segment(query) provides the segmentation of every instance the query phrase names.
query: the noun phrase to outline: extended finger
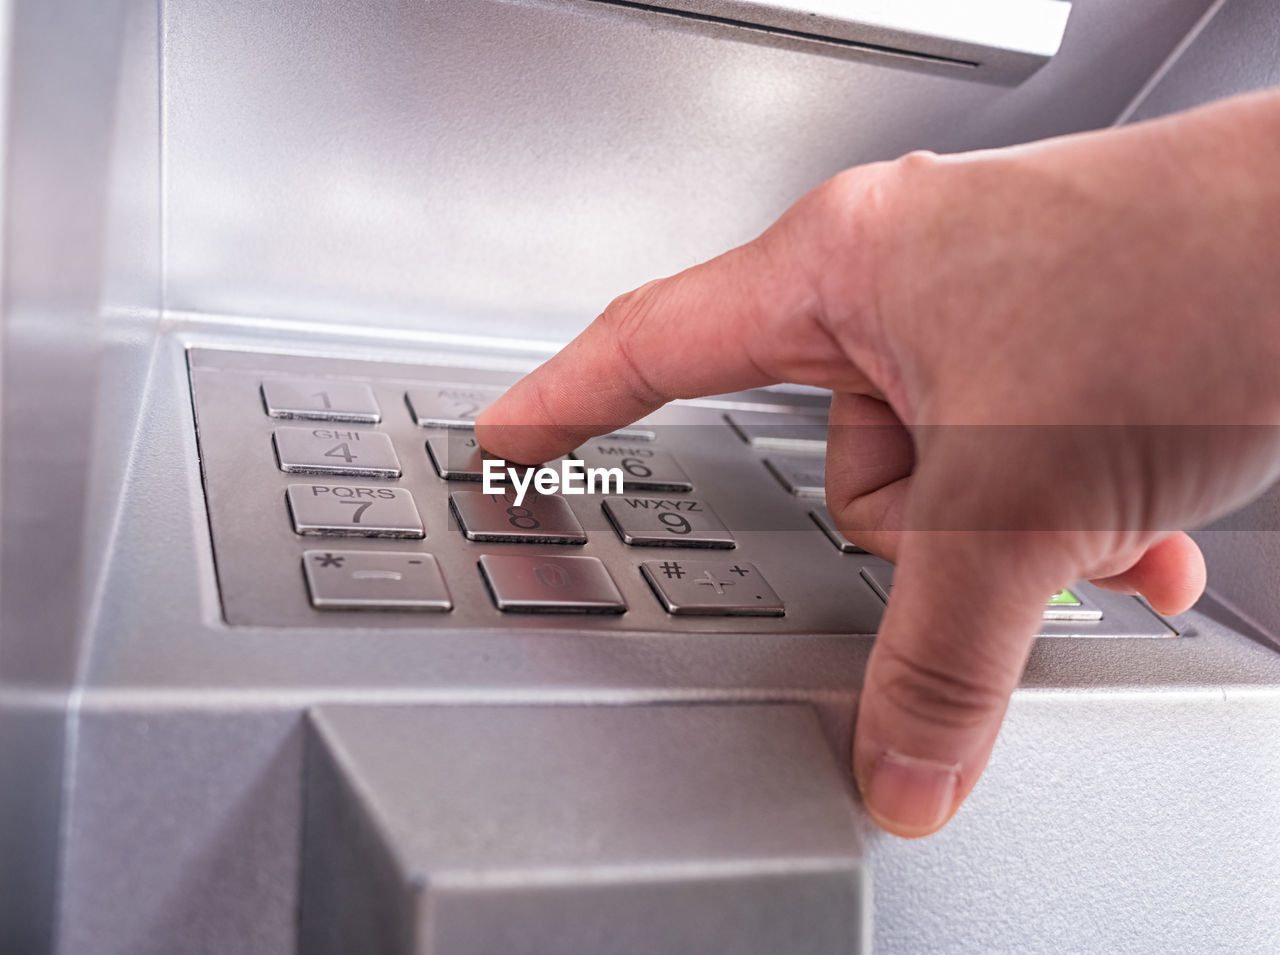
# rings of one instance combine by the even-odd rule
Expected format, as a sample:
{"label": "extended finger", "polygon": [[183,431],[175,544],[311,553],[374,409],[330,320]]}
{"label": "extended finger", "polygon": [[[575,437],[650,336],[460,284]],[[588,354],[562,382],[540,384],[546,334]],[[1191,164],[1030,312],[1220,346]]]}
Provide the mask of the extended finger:
{"label": "extended finger", "polygon": [[[483,447],[515,461],[543,461],[571,449],[584,440],[639,419],[670,400],[740,390],[784,380],[850,391],[875,391],[866,376],[852,364],[825,326],[819,275],[839,249],[838,269],[856,278],[859,272],[859,249],[850,246],[847,221],[858,185],[847,177],[812,192],[758,239],[673,277],[652,282],[615,300],[593,323],[554,357],[516,384],[477,419],[477,435]],[[858,303],[842,302],[842,314],[859,314]]]}

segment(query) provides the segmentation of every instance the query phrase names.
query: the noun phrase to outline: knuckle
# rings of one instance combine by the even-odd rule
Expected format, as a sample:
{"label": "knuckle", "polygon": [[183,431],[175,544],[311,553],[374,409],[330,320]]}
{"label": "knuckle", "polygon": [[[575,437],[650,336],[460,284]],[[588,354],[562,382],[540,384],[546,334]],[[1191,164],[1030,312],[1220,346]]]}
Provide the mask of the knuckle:
{"label": "knuckle", "polygon": [[[904,182],[908,177],[902,173],[903,159],[854,167],[837,174],[810,193],[802,220],[810,231],[810,247],[815,250],[817,273],[824,288],[836,290],[830,300],[859,303],[867,315],[874,319],[884,311],[883,292],[894,284],[893,276],[903,260],[904,233],[911,228],[911,206],[921,201]],[[872,328],[881,324],[875,319]]]}
{"label": "knuckle", "polygon": [[989,726],[993,716],[1001,715],[1007,705],[1008,695],[1001,689],[949,666],[927,663],[886,644],[876,646],[879,678],[874,689],[902,717],[948,730],[969,731]]}
{"label": "knuckle", "polygon": [[904,211],[934,190],[933,182],[946,166],[941,156],[919,149],[894,160],[853,167],[837,174],[811,192],[808,199],[814,206],[814,217],[824,231],[864,243],[882,234],[891,234],[902,226]]}
{"label": "knuckle", "polygon": [[847,237],[850,230],[875,222],[885,201],[886,172],[885,163],[850,168],[837,174],[815,190],[813,197],[817,206],[819,226],[825,231]]}
{"label": "knuckle", "polygon": [[663,280],[658,279],[647,283],[618,296],[611,301],[600,316],[600,321],[619,338],[631,338],[650,317],[654,311],[659,290]]}
{"label": "knuckle", "polygon": [[940,158],[936,152],[921,149],[908,152],[893,162],[900,176],[908,179],[927,174],[937,169],[940,164]]}

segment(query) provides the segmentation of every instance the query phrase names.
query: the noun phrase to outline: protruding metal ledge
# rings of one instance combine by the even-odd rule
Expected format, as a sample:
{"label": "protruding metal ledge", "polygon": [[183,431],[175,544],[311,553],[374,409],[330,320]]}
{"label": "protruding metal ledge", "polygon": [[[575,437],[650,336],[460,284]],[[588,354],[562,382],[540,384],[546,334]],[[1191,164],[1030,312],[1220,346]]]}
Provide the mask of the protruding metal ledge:
{"label": "protruding metal ledge", "polygon": [[896,58],[951,70],[970,79],[1010,85],[1020,82],[1044,64],[1059,50],[1071,9],[1069,0],[766,0],[656,0],[650,3],[633,0],[588,0],[668,15],[683,17]]}

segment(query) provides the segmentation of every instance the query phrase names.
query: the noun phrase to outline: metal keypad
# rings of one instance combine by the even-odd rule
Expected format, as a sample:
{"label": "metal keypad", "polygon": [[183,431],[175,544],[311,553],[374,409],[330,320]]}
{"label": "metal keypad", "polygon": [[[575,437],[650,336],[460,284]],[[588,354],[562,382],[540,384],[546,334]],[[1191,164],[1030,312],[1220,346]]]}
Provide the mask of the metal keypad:
{"label": "metal keypad", "polygon": [[486,554],[479,557],[479,565],[495,605],[504,612],[549,613],[623,613],[627,608],[626,603],[604,564],[598,558],[583,556],[497,555]]}
{"label": "metal keypad", "polygon": [[589,468],[619,468],[622,472],[625,491],[690,491],[694,486],[671,453],[632,442],[626,443],[609,440],[595,440],[577,449],[574,453]]}
{"label": "metal keypad", "polygon": [[390,438],[382,432],[350,429],[283,427],[273,430],[273,443],[280,470],[292,473],[325,473],[390,478],[398,478],[401,474],[400,464]]}
{"label": "metal keypad", "polygon": [[478,490],[457,490],[450,493],[450,504],[461,530],[468,540],[482,542],[511,542],[557,544],[583,544],[588,540],[584,529],[565,500],[555,495],[526,494],[521,503],[516,505],[514,492],[509,491],[504,495],[488,495]]}
{"label": "metal keypad", "polygon": [[363,537],[421,538],[426,534],[424,526],[410,492],[402,488],[320,484],[290,484],[287,489],[286,496],[295,531],[300,534]]}
{"label": "metal keypad", "polygon": [[436,560],[432,555],[412,552],[338,551],[307,550],[303,555],[303,568],[312,605],[319,609],[362,609],[448,611],[452,609],[452,600]]}
{"label": "metal keypad", "polygon": [[817,456],[773,456],[764,460],[765,466],[790,493],[799,497],[825,499],[825,485],[824,458]]}
{"label": "metal keypad", "polygon": [[743,562],[654,560],[641,563],[642,573],[669,614],[677,615],[782,616],[785,611],[784,604],[753,563]]}
{"label": "metal keypad", "polygon": [[[760,392],[673,403],[639,424],[649,442],[613,435],[590,440],[541,487],[531,483],[520,506],[513,502],[525,475],[500,480],[512,490],[496,498],[483,496],[483,460],[469,422],[515,378],[514,372],[347,359],[314,358],[196,347],[187,351],[218,593],[226,621],[233,626],[302,627],[336,631],[349,627],[471,633],[503,629],[487,578],[477,567],[478,556],[539,558],[574,555],[600,560],[626,606],[626,612],[578,617],[571,629],[628,634],[874,634],[886,605],[869,587],[848,585],[849,572],[882,565],[878,559],[849,550],[824,519],[821,503],[823,457],[795,451],[816,444],[823,410],[815,401]],[[1081,584],[1053,601],[1046,616],[1080,618],[1105,610],[1106,621],[1046,620],[1042,633],[1077,636],[1163,636],[1171,631],[1140,602]],[[614,467],[626,486],[578,494],[570,472]],[[420,398],[415,413],[455,427],[422,428],[404,403],[420,393],[461,406],[429,408]],[[551,620],[525,619],[507,635],[562,626]],[[772,589],[742,599],[747,573]],[[540,561],[543,591],[562,578]],[[377,422],[341,423],[338,416],[377,415]],[[330,561],[302,563],[307,548]],[[717,561],[651,560],[685,555]]]}
{"label": "metal keypad", "polygon": [[267,414],[277,418],[294,418],[365,423],[378,423],[381,418],[379,406],[371,389],[365,384],[327,379],[272,378],[261,381],[260,391]]}
{"label": "metal keypad", "polygon": [[852,543],[836,526],[828,509],[824,506],[812,509],[809,513],[811,518],[841,553],[858,554],[867,554],[865,550]]}
{"label": "metal keypad", "polygon": [[621,539],[628,545],[641,545],[704,548],[734,548],[734,536],[706,503],[685,498],[657,498],[627,495],[604,500],[602,507]]}

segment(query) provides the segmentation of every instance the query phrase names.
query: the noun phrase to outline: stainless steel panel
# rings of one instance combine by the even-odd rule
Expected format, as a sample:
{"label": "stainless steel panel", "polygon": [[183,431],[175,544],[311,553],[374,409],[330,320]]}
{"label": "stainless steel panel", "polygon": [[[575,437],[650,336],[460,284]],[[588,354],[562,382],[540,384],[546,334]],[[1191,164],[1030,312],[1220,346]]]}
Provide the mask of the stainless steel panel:
{"label": "stainless steel panel", "polygon": [[[878,612],[851,593],[844,617],[790,633],[765,620],[676,640],[657,625],[620,634],[552,626],[433,628],[319,623],[307,600],[288,523],[265,535],[264,549],[287,558],[288,586],[268,574],[296,625],[230,627],[222,620],[181,349],[188,340],[399,361],[465,363],[447,350],[492,335],[562,341],[619,291],[711,255],[756,233],[801,192],[845,165],[924,147],[953,151],[1105,124],[1123,111],[1208,0],[1077,0],[1061,54],[1018,89],[998,89],[885,66],[883,58],[817,54],[809,44],[638,11],[558,3],[380,0],[365,4],[178,0],[132,3],[11,0],[7,5],[3,302],[3,566],[0,570],[0,856],[27,864],[0,868],[0,948],[24,952],[293,951],[297,944],[297,865],[302,797],[298,722],[305,707],[335,700],[572,704],[808,700],[819,706],[834,754],[843,761],[869,640],[844,634],[874,627]],[[985,780],[946,833],[921,843],[870,840],[879,886],[878,946],[882,951],[1278,949],[1276,653],[1198,613],[1176,621],[1193,640],[1038,641]],[[1267,78],[1274,55],[1271,3],[1230,0],[1225,34],[1209,29],[1132,113],[1139,117]],[[1211,566],[1240,581],[1247,615],[1275,621],[1271,537],[1251,531],[1210,548]],[[256,500],[232,526],[242,542],[283,514],[279,472],[266,482],[273,509]],[[1126,633],[1164,628],[1136,603],[1104,594],[1109,622],[1124,616]],[[807,561],[846,560],[820,538],[794,537],[782,549]],[[475,377],[498,384],[545,353],[532,346]],[[161,306],[176,337],[152,340]],[[52,416],[61,422],[57,444],[39,444]],[[787,498],[788,517],[806,521],[808,508]],[[317,325],[351,322],[339,338]],[[713,472],[691,458],[695,480]]]}
{"label": "stainless steel panel", "polygon": [[861,864],[862,838],[849,791],[811,710],[804,706],[658,706],[640,707],[321,707],[311,716],[300,948],[311,955],[359,952],[482,955],[501,953],[607,953],[613,955],[731,952],[741,955],[858,955],[870,942],[869,879]]}
{"label": "stainless steel panel", "polygon": [[1136,121],[1166,114],[1232,95],[1280,85],[1280,12],[1271,0],[1223,0],[1211,8],[1212,16],[1208,16],[1152,78],[1123,117],[1127,121]]}
{"label": "stainless steel panel", "polygon": [[704,260],[754,236],[801,194],[847,166],[925,148],[946,152],[1003,144],[1112,123],[1211,0],[1076,0],[1060,54],[1030,79],[1012,90],[813,51],[812,44],[597,3],[379,0],[357,4],[339,0],[165,0],[163,184],[167,307],[174,313],[278,320],[416,329],[444,341],[484,335],[563,342],[622,291]]}
{"label": "stainless steel panel", "polygon": [[[155,356],[148,398],[96,599],[77,760],[68,779],[67,830],[75,833],[64,869],[60,952],[108,955],[179,951],[194,944],[272,953],[297,944],[296,846],[301,842],[301,774],[275,741],[311,707],[329,704],[432,706],[564,705],[588,714],[626,704],[811,702],[818,710],[837,765],[843,765],[871,638],[778,631],[787,619],[735,621],[739,631],[603,633],[527,616],[516,627],[401,629],[385,626],[226,626],[220,619],[211,539],[200,485],[184,348],[189,342],[280,350],[281,338],[233,336],[207,325],[165,340]],[[1280,940],[1274,794],[1280,784],[1274,725],[1280,708],[1280,654],[1193,612],[1174,621],[1190,637],[1177,640],[1040,640],[1035,643],[989,770],[966,807],[941,836],[915,843],[871,835],[877,894],[875,927],[878,951],[1030,951],[1273,950]],[[376,350],[352,336],[318,341],[315,353],[372,359],[439,363],[450,356],[405,346]],[[814,536],[800,556],[810,566],[861,559],[837,553],[808,520],[808,507],[784,494],[760,468],[761,481]],[[223,352],[224,374],[260,375],[262,355]],[[724,454],[749,452],[727,428]],[[846,607],[855,626],[859,595],[850,590]],[[477,380],[501,382],[502,372],[480,368]],[[1137,602],[1104,595],[1147,616]],[[129,858],[129,879],[119,878],[120,858]],[[295,374],[315,359],[289,361]],[[787,404],[797,396],[757,396]],[[663,617],[652,594],[640,594]]]}
{"label": "stainless steel panel", "polygon": [[[42,953],[54,945],[69,793],[66,779],[75,761],[73,726],[78,684],[92,643],[88,608],[100,582],[146,385],[154,330],[145,320],[158,309],[158,120],[155,6],[107,0],[89,5],[75,0],[8,0],[0,3],[0,557],[0,926],[0,952]],[[123,297],[141,321],[112,329],[101,318],[101,307]],[[121,227],[138,229],[127,249],[113,241]]]}

